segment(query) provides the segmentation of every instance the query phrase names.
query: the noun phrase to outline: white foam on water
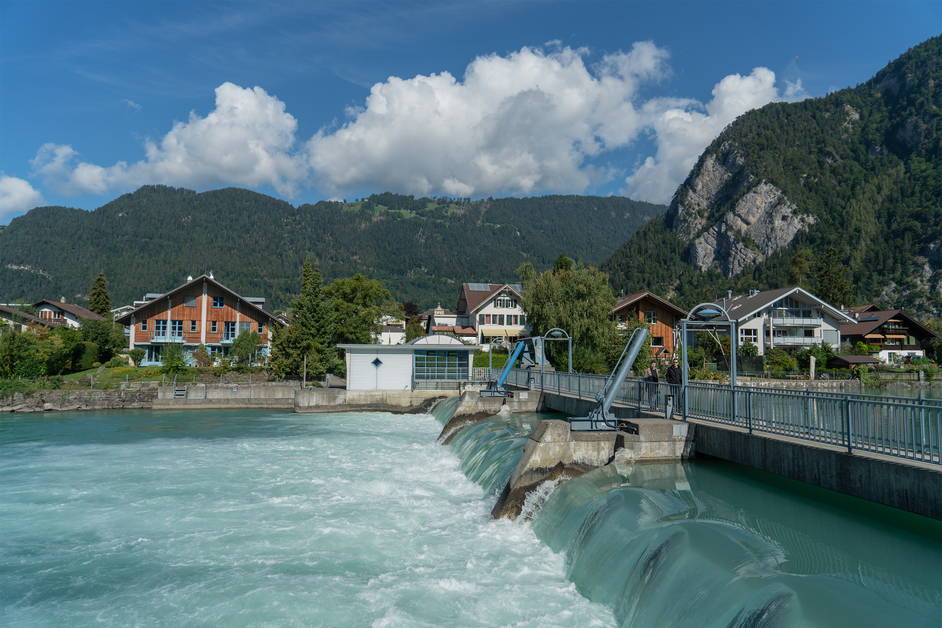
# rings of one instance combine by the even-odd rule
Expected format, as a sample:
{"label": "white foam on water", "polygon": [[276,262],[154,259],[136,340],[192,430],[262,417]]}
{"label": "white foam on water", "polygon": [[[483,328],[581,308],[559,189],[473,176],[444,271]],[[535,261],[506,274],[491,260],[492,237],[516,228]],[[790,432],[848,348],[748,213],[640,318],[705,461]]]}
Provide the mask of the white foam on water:
{"label": "white foam on water", "polygon": [[[96,438],[53,439],[45,434],[43,424],[28,418],[11,429],[32,429],[36,438],[7,457],[0,433],[0,558],[0,625],[86,625],[523,626],[613,626],[612,612],[583,598],[566,578],[563,557],[553,553],[524,525],[489,518],[493,498],[465,477],[452,450],[434,443],[441,425],[429,415],[344,414],[305,415],[230,412],[186,414],[198,434],[150,432],[133,413]],[[207,428],[206,424],[225,418],[224,435]],[[76,430],[94,417],[76,414]]]}

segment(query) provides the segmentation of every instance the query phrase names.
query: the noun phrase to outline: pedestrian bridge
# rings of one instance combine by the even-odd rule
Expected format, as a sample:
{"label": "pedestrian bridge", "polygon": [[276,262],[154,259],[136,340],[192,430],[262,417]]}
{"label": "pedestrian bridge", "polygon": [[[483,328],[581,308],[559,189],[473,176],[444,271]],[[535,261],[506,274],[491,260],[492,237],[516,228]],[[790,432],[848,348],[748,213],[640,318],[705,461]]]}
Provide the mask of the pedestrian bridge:
{"label": "pedestrian bridge", "polygon": [[[942,520],[942,460],[939,447],[942,440],[942,400],[783,389],[772,389],[701,382],[689,383],[686,390],[663,382],[653,383],[632,377],[623,380],[613,405],[623,417],[662,417],[672,407],[674,419],[695,424],[695,452],[721,458]],[[585,417],[584,409],[594,405],[605,382],[606,376],[521,369],[511,370],[506,385],[542,394],[542,407]]]}

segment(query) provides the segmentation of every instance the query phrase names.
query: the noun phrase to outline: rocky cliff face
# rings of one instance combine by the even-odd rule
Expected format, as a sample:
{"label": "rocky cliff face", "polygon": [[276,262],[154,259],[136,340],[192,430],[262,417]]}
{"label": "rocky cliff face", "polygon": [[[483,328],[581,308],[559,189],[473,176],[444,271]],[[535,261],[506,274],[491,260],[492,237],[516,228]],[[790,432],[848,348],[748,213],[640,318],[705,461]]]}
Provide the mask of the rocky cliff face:
{"label": "rocky cliff face", "polygon": [[763,261],[776,251],[790,244],[798,232],[816,222],[812,216],[803,214],[775,185],[765,180],[757,180],[745,171],[743,159],[729,142],[721,145],[718,151],[705,153],[677,194],[669,212],[672,227],[679,238],[689,243],[688,260],[700,270],[716,268],[728,277],[736,275],[746,268]]}

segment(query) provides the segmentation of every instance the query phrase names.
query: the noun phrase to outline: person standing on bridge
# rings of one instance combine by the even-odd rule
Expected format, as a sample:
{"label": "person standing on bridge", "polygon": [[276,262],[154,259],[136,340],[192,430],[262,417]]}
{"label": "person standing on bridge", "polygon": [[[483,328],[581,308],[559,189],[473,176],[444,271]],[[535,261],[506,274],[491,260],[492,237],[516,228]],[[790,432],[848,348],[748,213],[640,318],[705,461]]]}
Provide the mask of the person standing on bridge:
{"label": "person standing on bridge", "polygon": [[682,382],[682,372],[679,366],[679,362],[678,358],[674,357],[666,372],[666,380],[670,388],[670,393],[673,399],[672,411],[677,408],[680,402],[680,397]]}
{"label": "person standing on bridge", "polygon": [[651,361],[647,373],[644,379],[647,383],[648,401],[650,408],[657,408],[657,386],[659,378],[655,362]]}

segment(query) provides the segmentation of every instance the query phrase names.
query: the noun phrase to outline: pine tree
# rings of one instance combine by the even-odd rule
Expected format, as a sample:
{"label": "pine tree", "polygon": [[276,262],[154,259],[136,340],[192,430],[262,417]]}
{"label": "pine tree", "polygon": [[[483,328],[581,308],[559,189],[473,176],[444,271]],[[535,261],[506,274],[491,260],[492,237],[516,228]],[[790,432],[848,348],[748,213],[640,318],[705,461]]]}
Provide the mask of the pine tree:
{"label": "pine tree", "polygon": [[802,287],[807,289],[809,286],[807,285],[812,261],[812,251],[807,248],[801,248],[795,253],[790,264],[788,281],[789,285]]}
{"label": "pine tree", "polygon": [[90,310],[108,319],[111,318],[112,303],[110,294],[107,288],[107,282],[104,273],[100,272],[91,289],[89,295]]}
{"label": "pine tree", "polygon": [[849,304],[853,295],[852,285],[847,277],[847,265],[838,253],[836,248],[832,246],[827,249],[817,262],[815,266],[814,278],[815,292],[817,296],[829,304],[839,307]]}
{"label": "pine tree", "polygon": [[301,291],[292,308],[293,317],[289,326],[277,332],[273,340],[271,365],[275,376],[286,378],[300,378],[304,370],[306,357],[306,370],[309,378],[318,378],[328,372],[338,370],[339,364],[332,341],[336,323],[330,300],[323,289],[320,271],[308,261],[302,266]]}

